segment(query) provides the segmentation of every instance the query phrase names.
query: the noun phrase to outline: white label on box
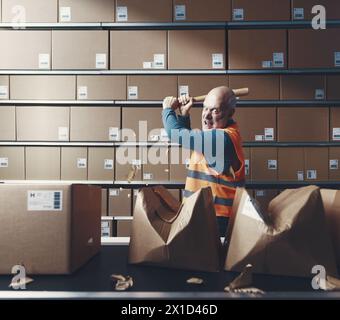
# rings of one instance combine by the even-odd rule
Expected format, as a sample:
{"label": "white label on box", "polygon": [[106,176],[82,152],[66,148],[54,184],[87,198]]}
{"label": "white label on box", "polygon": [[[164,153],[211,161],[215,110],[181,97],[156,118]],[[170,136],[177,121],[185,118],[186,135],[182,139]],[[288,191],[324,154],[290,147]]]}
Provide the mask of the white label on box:
{"label": "white label on box", "polygon": [[101,233],[101,237],[109,237],[110,235],[110,228],[108,227],[102,227]]}
{"label": "white label on box", "polygon": [[60,7],[59,14],[59,21],[62,22],[70,22],[71,20],[71,7]]}
{"label": "white label on box", "polygon": [[190,166],[190,159],[185,159],[185,165],[188,170]]}
{"label": "white label on box", "polygon": [[113,170],[113,166],[114,162],[113,159],[105,159],[104,162],[104,169],[107,170]]}
{"label": "white label on box", "polygon": [[152,69],[153,67],[153,62],[143,62],[143,69]]}
{"label": "white label on box", "polygon": [[138,99],[138,86],[129,86],[128,89],[128,99],[132,100],[137,99]]}
{"label": "white label on box", "polygon": [[304,8],[294,8],[293,11],[293,19],[296,20],[303,20],[304,18]]}
{"label": "white label on box", "polygon": [[338,159],[333,159],[329,160],[329,166],[330,170],[338,170],[338,161],[339,163]]}
{"label": "white label on box", "polygon": [[340,67],[340,52],[336,52],[334,53],[335,63],[335,67]]}
{"label": "white label on box", "polygon": [[263,141],[264,140],[264,136],[262,135],[255,135],[255,141]]}
{"label": "white label on box", "polygon": [[96,56],[96,69],[106,69],[107,65],[106,63],[107,59],[107,55],[102,53],[97,53]]}
{"label": "white label on box", "polygon": [[255,194],[257,198],[258,197],[262,197],[265,196],[265,190],[256,190]]}
{"label": "white label on box", "polygon": [[240,213],[251,218],[258,221],[263,222],[262,218],[259,215],[257,211],[254,206],[253,202],[250,197],[249,195],[248,195],[245,201],[244,208]]}
{"label": "white label on box", "polygon": [[128,21],[128,8],[125,6],[119,6],[115,9],[117,10],[116,16],[117,22],[124,22]]}
{"label": "white label on box", "polygon": [[262,61],[262,68],[271,68],[273,64],[272,61],[268,61],[270,60],[266,61]]}
{"label": "white label on box", "polygon": [[317,170],[307,170],[307,179],[312,180],[313,180],[317,179]]}
{"label": "white label on box", "polygon": [[138,159],[134,159],[131,161],[131,165],[137,168],[137,169],[141,169],[142,161]]}
{"label": "white label on box", "polygon": [[189,95],[189,86],[185,85],[183,86],[179,86],[179,92],[180,96],[185,95]]}
{"label": "white label on box", "polygon": [[245,165],[245,175],[249,175],[250,161],[249,159],[245,159],[244,161]]}
{"label": "white label on box", "polygon": [[280,52],[276,52],[278,53],[273,53],[273,67],[284,67],[284,53]]}
{"label": "white label on box", "polygon": [[35,190],[31,191],[27,191],[27,210],[30,211],[62,211],[62,197],[63,193],[60,189],[60,191],[54,191],[50,190],[48,191]]}
{"label": "white label on box", "polygon": [[332,133],[333,131],[332,139],[336,141],[340,141],[340,128],[333,128]]}
{"label": "white label on box", "polygon": [[8,158],[0,158],[0,168],[7,168],[9,166],[9,162]]}
{"label": "white label on box", "polygon": [[154,141],[159,141],[160,139],[160,135],[150,135],[150,137],[151,141],[156,142]]}
{"label": "white label on box", "polygon": [[151,173],[144,173],[143,176],[143,180],[153,180],[153,174]]}
{"label": "white label on box", "polygon": [[79,169],[83,169],[87,168],[87,159],[85,158],[77,158],[77,168]]}
{"label": "white label on box", "polygon": [[49,69],[50,67],[50,54],[39,54],[39,69]]}
{"label": "white label on box", "polygon": [[0,86],[0,99],[8,99],[8,86]]}
{"label": "white label on box", "polygon": [[119,189],[109,189],[109,196],[119,196]]}
{"label": "white label on box", "polygon": [[302,171],[298,171],[297,173],[297,177],[298,181],[304,181],[304,172]]}
{"label": "white label on box", "polygon": [[165,67],[165,55],[163,54],[154,54],[153,68],[154,67],[156,69],[164,69]]}
{"label": "white label on box", "polygon": [[69,133],[68,127],[58,127],[58,139],[61,140],[68,140],[68,131]]}
{"label": "white label on box", "polygon": [[264,140],[267,141],[273,141],[274,139],[274,128],[265,128],[264,133]]}
{"label": "white label on box", "polygon": [[236,21],[240,21],[244,20],[244,9],[242,8],[235,8],[237,9],[233,9],[233,20]]}
{"label": "white label on box", "polygon": [[101,227],[104,228],[110,227],[109,226],[109,222],[107,221],[102,221],[101,223]]}
{"label": "white label on box", "polygon": [[271,170],[277,170],[277,160],[273,160],[272,158],[272,160],[268,160],[268,169]]}
{"label": "white label on box", "polygon": [[324,100],[325,98],[325,93],[324,89],[316,89],[315,92],[315,99],[318,100]]}
{"label": "white label on box", "polygon": [[110,127],[109,130],[109,140],[112,141],[119,141],[119,128],[117,127]]}
{"label": "white label on box", "polygon": [[175,5],[175,20],[177,21],[181,21],[186,20],[186,6],[184,5]]}
{"label": "white label on box", "polygon": [[224,55],[220,53],[216,53],[212,54],[212,68],[215,69],[219,69],[224,68]]}
{"label": "white label on box", "polygon": [[86,86],[79,86],[78,89],[78,99],[80,100],[87,99],[88,97],[88,87]]}

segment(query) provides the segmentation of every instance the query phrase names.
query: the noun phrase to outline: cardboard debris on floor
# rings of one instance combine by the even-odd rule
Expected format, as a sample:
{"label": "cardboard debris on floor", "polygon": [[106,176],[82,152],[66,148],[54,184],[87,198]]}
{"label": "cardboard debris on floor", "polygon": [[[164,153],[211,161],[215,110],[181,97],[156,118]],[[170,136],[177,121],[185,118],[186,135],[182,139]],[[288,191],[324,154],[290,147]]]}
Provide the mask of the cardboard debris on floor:
{"label": "cardboard debris on floor", "polygon": [[124,291],[134,286],[133,278],[129,276],[125,276],[116,274],[112,274],[114,275],[111,275],[111,280],[113,281],[115,290],[120,291]]}

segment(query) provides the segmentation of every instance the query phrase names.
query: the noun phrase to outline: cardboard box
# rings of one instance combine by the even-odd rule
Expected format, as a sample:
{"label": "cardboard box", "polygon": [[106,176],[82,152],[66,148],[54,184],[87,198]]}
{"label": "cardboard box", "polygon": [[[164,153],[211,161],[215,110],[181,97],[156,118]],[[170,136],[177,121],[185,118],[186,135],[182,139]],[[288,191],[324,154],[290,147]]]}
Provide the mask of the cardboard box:
{"label": "cardboard box", "polygon": [[100,142],[111,141],[120,141],[120,124],[121,126],[120,118],[121,112],[120,108],[114,107],[106,107],[94,106],[92,107],[71,107],[71,118],[70,120],[71,124],[70,137],[71,141],[96,141]]}
{"label": "cardboard box", "polygon": [[340,109],[336,107],[331,107],[330,110],[330,141],[340,141]]}
{"label": "cardboard box", "polygon": [[174,147],[169,148],[169,157],[170,167],[169,165],[170,172],[169,177],[170,181],[179,182],[179,183],[183,183],[186,181],[188,166],[190,159],[190,154],[191,154],[190,150],[179,147],[172,146]]}
{"label": "cardboard box", "polygon": [[244,142],[259,141],[263,141],[268,142],[276,140],[276,108],[268,107],[244,107],[240,108],[237,108],[234,119],[239,126],[241,135]]}
{"label": "cardboard box", "polygon": [[[167,189],[167,190],[172,196],[174,198],[178,201],[182,201],[183,196],[182,195],[183,191],[184,193],[184,189]],[[132,192],[132,201],[133,199],[132,213],[132,215],[135,207],[135,205],[136,201],[138,192],[140,190],[136,189],[133,189]]]}
{"label": "cardboard box", "polygon": [[286,147],[282,148],[278,148],[278,161],[279,165],[278,170],[278,181],[304,181],[305,177],[304,176],[304,152],[303,148]]}
{"label": "cardboard box", "polygon": [[309,75],[281,75],[281,81],[280,92],[282,100],[326,100],[326,80],[324,76],[318,75],[313,76]]}
{"label": "cardboard box", "polygon": [[15,141],[16,139],[16,124],[15,107],[13,106],[1,106],[0,109],[0,140],[3,141]]}
{"label": "cardboard box", "polygon": [[202,106],[194,106],[190,111],[190,117],[191,125],[191,129],[197,129],[202,130],[202,113],[203,109]]}
{"label": "cardboard box", "polygon": [[240,100],[280,100],[280,80],[279,76],[275,75],[229,75],[229,83],[230,87],[234,89],[247,87],[249,89],[249,93],[247,96],[239,97]]}
{"label": "cardboard box", "polygon": [[304,29],[288,30],[288,49],[289,69],[300,68],[329,68],[340,67],[340,46],[339,42],[333,40],[340,38],[340,28],[329,28],[325,30]]}
{"label": "cardboard box", "polygon": [[329,112],[328,108],[317,107],[313,108],[300,107],[288,108],[283,107],[278,109],[278,142],[308,142],[329,141]]}
{"label": "cardboard box", "polygon": [[251,181],[277,181],[278,159],[277,148],[265,147],[255,147],[251,149],[251,162],[252,166],[251,175]]}
{"label": "cardboard box", "polygon": [[130,237],[131,235],[132,224],[132,220],[117,220],[116,223],[117,233],[117,237]]}
{"label": "cardboard box", "polygon": [[305,180],[311,183],[315,181],[328,181],[329,175],[328,176],[329,169],[328,171],[329,165],[329,151],[327,147],[310,147],[304,148],[304,152],[305,174]]}
{"label": "cardboard box", "polygon": [[75,96],[76,80],[75,76],[68,76],[54,75],[50,76],[42,75],[36,75],[32,76],[28,75],[21,75],[19,76],[11,76],[10,81],[11,85],[10,98],[14,100],[75,100]]}
{"label": "cardboard box", "polygon": [[168,33],[169,69],[222,69],[226,68],[225,58],[226,46],[226,37],[225,30],[170,30]]}
{"label": "cardboard box", "polygon": [[102,221],[101,224],[101,237],[113,237],[113,221]]}
{"label": "cardboard box", "polygon": [[0,180],[25,180],[25,166],[24,147],[10,146],[9,147],[5,146],[0,146]]}
{"label": "cardboard box", "polygon": [[174,6],[173,11],[174,15],[173,20],[176,22],[181,22],[185,21],[190,22],[223,22],[231,20],[231,0],[213,0],[208,2],[204,0],[197,0],[193,1],[189,0],[174,0],[173,2]]}
{"label": "cardboard box", "polygon": [[108,215],[111,216],[131,216],[132,211],[131,208],[132,200],[131,193],[131,189],[123,189],[111,188],[110,190],[109,188],[108,209]]}
{"label": "cardboard box", "polygon": [[203,95],[208,93],[214,88],[221,86],[229,86],[228,75],[178,75],[178,97],[184,94],[188,94],[193,97]]}
{"label": "cardboard box", "polygon": [[142,181],[142,171],[143,155],[140,148],[138,148],[131,146],[129,147],[121,146],[116,148],[116,170],[115,181]]}
{"label": "cardboard box", "polygon": [[145,155],[143,158],[145,161],[143,165],[143,181],[169,181],[169,149],[165,147],[159,147],[155,146],[148,148],[141,148]]}
{"label": "cardboard box", "polygon": [[6,46],[3,46],[0,52],[0,69],[12,69],[16,70],[27,69],[40,69],[47,70],[51,69],[51,31],[35,30],[0,30],[0,43],[6,43]]}
{"label": "cardboard box", "polygon": [[340,168],[339,164],[340,160],[340,148],[338,147],[330,147],[329,150],[329,180],[332,181],[339,181],[340,179]]}
{"label": "cardboard box", "polygon": [[165,0],[161,1],[157,0],[116,0],[116,22],[131,22],[135,23],[152,22],[172,22],[172,0]]}
{"label": "cardboard box", "polygon": [[312,14],[312,8],[317,5],[321,5],[325,7],[327,15],[327,20],[340,19],[340,4],[338,1],[330,0],[292,0],[292,20],[312,20],[315,15],[316,14]]}
{"label": "cardboard box", "polygon": [[69,141],[69,107],[40,107],[36,106],[30,107],[29,106],[16,107],[17,135],[17,141]]}
{"label": "cardboard box", "polygon": [[9,98],[9,76],[0,76],[0,100],[8,100]]}
{"label": "cardboard box", "polygon": [[163,129],[162,117],[161,116],[162,109],[158,107],[123,107],[122,110],[122,137],[121,137],[123,141],[158,141],[166,139],[165,133]]}
{"label": "cardboard box", "polygon": [[290,20],[290,0],[283,0],[279,1],[275,0],[259,0],[255,1],[249,0],[232,0],[232,20],[235,21],[285,21]]}
{"label": "cardboard box", "polygon": [[98,22],[114,22],[115,12],[115,0],[95,0],[97,1],[89,0],[59,0],[59,22],[71,22],[75,23]]}
{"label": "cardboard box", "polygon": [[243,147],[243,151],[245,164],[245,177],[247,181],[251,180],[251,171],[252,167],[251,158],[251,148],[245,147]]}
{"label": "cardboard box", "polygon": [[85,147],[61,147],[61,180],[87,180],[87,166],[88,161],[87,148]]}
{"label": "cardboard box", "polygon": [[167,31],[163,30],[115,30],[110,32],[110,69],[167,69]]}
{"label": "cardboard box", "polygon": [[338,89],[339,87],[340,80],[340,76],[338,75],[327,75],[326,79],[327,83],[327,99],[330,100],[340,100],[340,93]]}
{"label": "cardboard box", "polygon": [[104,188],[102,188],[101,191],[101,215],[103,216],[107,216],[108,214],[108,190]]}
{"label": "cardboard box", "polygon": [[86,69],[108,69],[108,31],[100,30],[52,30],[52,66],[54,70],[63,69],[69,69],[73,70]]}
{"label": "cardboard box", "polygon": [[24,265],[28,275],[48,274],[69,274],[78,269],[100,251],[100,188],[94,186],[62,184],[55,185],[49,184],[28,184],[22,185],[16,184],[14,185],[0,185],[1,204],[0,215],[2,223],[0,225],[0,240],[2,247],[0,254],[0,274],[10,274],[14,265]]}
{"label": "cardboard box", "polygon": [[2,22],[5,23],[57,23],[57,12],[58,0],[2,0]]}
{"label": "cardboard box", "polygon": [[77,78],[77,99],[80,100],[126,100],[126,76],[106,75],[94,76],[78,75]]}
{"label": "cardboard box", "polygon": [[60,180],[61,172],[61,164],[60,147],[25,147],[26,171],[26,180]]}
{"label": "cardboard box", "polygon": [[114,181],[114,167],[115,151],[113,147],[89,147],[88,150],[88,180],[93,180]]}
{"label": "cardboard box", "polygon": [[278,190],[267,189],[259,190],[261,189],[258,189],[254,190],[254,197],[259,207],[260,211],[264,213],[264,214],[268,214],[268,206],[271,200],[275,198],[278,194]]}
{"label": "cardboard box", "polygon": [[287,67],[287,34],[286,30],[230,30],[228,35],[229,47],[228,45],[229,55],[229,69],[278,69]]}
{"label": "cardboard box", "polygon": [[133,76],[127,76],[127,96],[128,100],[163,100],[167,96],[177,96],[177,76],[169,76],[147,75],[139,76],[138,74]]}

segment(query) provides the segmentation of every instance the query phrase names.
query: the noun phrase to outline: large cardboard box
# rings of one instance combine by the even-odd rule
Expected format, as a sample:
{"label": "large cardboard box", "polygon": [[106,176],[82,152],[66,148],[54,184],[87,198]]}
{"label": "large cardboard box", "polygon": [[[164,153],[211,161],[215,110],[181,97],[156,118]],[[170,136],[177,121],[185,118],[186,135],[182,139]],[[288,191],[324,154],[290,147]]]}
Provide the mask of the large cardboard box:
{"label": "large cardboard box", "polygon": [[190,150],[179,147],[174,146],[170,148],[169,149],[169,161],[170,163],[169,168],[170,174],[169,172],[169,177],[170,181],[175,182],[184,183],[186,180],[188,167],[190,159],[190,154],[191,154]]}
{"label": "large cardboard box", "polygon": [[238,99],[243,100],[280,100],[280,80],[279,76],[273,75],[229,75],[229,83],[230,87],[234,89],[247,87],[249,90],[249,94]]}
{"label": "large cardboard box", "polygon": [[235,21],[274,21],[285,21],[290,20],[290,0],[283,0],[279,1],[275,0],[259,0],[255,1],[249,0],[232,0],[232,20]]}
{"label": "large cardboard box", "polygon": [[25,147],[26,173],[26,180],[60,180],[61,170],[61,166],[60,147]]}
{"label": "large cardboard box", "polygon": [[69,141],[69,107],[48,107],[44,106],[42,107],[34,106],[30,107],[23,106],[25,107],[16,107],[17,135],[17,141]]}
{"label": "large cardboard box", "polygon": [[277,179],[278,161],[277,148],[267,147],[255,147],[251,149],[251,162],[252,166],[251,175],[251,181],[276,181]]}
{"label": "large cardboard box", "polygon": [[238,123],[243,141],[247,142],[256,141],[264,141],[268,142],[276,140],[276,108],[268,107],[243,107],[237,109],[234,118],[234,120]]}
{"label": "large cardboard box", "polygon": [[92,107],[71,107],[71,114],[70,123],[71,121],[70,138],[71,141],[95,141],[99,142],[112,141],[120,141],[120,118],[121,112],[120,108],[114,107],[106,107],[94,106]]}
{"label": "large cardboard box", "polygon": [[268,212],[268,207],[271,200],[275,198],[278,194],[278,190],[268,189],[257,189],[255,190],[254,191],[254,200],[255,198],[257,204],[259,207],[260,211],[267,215]]}
{"label": "large cardboard box", "polygon": [[88,161],[87,148],[85,147],[61,147],[61,180],[87,180],[87,165]]}
{"label": "large cardboard box", "polygon": [[88,150],[88,180],[93,180],[114,181],[114,170],[115,151],[113,147],[89,147]]}
{"label": "large cardboard box", "polygon": [[13,106],[1,106],[0,109],[0,141],[15,141],[16,139],[16,122],[15,107]]}
{"label": "large cardboard box", "polygon": [[331,107],[330,110],[330,140],[333,141],[340,141],[340,109],[336,107]]}
{"label": "large cardboard box", "polygon": [[138,75],[127,76],[127,96],[128,100],[163,100],[167,96],[177,96],[177,76],[169,76],[147,75],[140,76]]}
{"label": "large cardboard box", "polygon": [[228,45],[229,55],[229,69],[278,69],[287,67],[287,34],[286,30],[257,30],[230,30],[228,35],[229,47]]}
{"label": "large cardboard box", "polygon": [[0,53],[0,69],[12,69],[16,70],[25,69],[41,69],[46,70],[51,69],[51,31],[35,30],[0,30],[0,43],[6,43],[6,46],[2,46]]}
{"label": "large cardboard box", "polygon": [[120,181],[127,181],[131,182],[136,181],[142,181],[142,170],[143,156],[142,149],[137,147],[131,146],[121,146],[116,148],[116,171],[115,180]]}
{"label": "large cardboard box", "polygon": [[282,107],[278,109],[278,141],[283,142],[308,142],[329,141],[329,112],[328,108],[317,107],[313,108],[300,107],[288,108]]}
{"label": "large cardboard box", "polygon": [[86,69],[108,69],[108,31],[100,30],[52,30],[52,66],[54,70],[63,69],[69,69],[73,70]]}
{"label": "large cardboard box", "polygon": [[68,76],[54,75],[50,76],[44,75],[21,75],[19,76],[11,76],[10,79],[11,86],[10,95],[11,100],[75,100],[76,76]]}
{"label": "large cardboard box", "polygon": [[293,147],[285,147],[283,148],[278,148],[278,161],[279,165],[278,170],[278,181],[304,181],[304,152],[303,148]]}
{"label": "large cardboard box", "polygon": [[58,0],[2,0],[2,22],[5,23],[56,23],[58,14],[57,13]]}
{"label": "large cardboard box", "polygon": [[142,159],[145,159],[143,166],[143,181],[169,181],[169,149],[165,147],[160,147],[154,146],[147,148],[141,148],[145,155]]}
{"label": "large cardboard box", "polygon": [[0,185],[0,221],[0,241],[1,245],[0,256],[0,274],[11,274],[13,265],[24,265],[27,275],[50,274],[69,274],[78,269],[100,251],[100,188],[94,186],[62,184],[55,185],[49,184],[28,184],[22,185],[17,184],[13,185]]}
{"label": "large cardboard box", "polygon": [[103,216],[107,216],[108,214],[108,190],[104,188],[102,188],[101,191],[101,215]]}
{"label": "large cardboard box", "polygon": [[131,216],[132,211],[131,210],[132,200],[131,193],[131,189],[125,189],[111,188],[110,190],[109,188],[108,209],[108,215],[111,216]]}
{"label": "large cardboard box", "polygon": [[144,1],[136,0],[116,0],[116,22],[136,22],[140,23],[147,22],[172,22],[172,0],[142,0]]}
{"label": "large cardboard box", "polygon": [[326,79],[327,83],[327,99],[330,100],[340,100],[340,89],[339,91],[340,76],[338,75],[327,75]]}
{"label": "large cardboard box", "polygon": [[167,31],[163,30],[115,30],[110,32],[110,69],[167,69]]}
{"label": "large cardboard box", "polygon": [[226,46],[226,37],[225,30],[170,30],[168,33],[169,69],[224,69],[226,66],[225,58]]}
{"label": "large cardboard box", "polygon": [[320,75],[310,76],[312,75],[281,75],[281,81],[280,92],[282,100],[326,100],[326,80],[324,76]]}
{"label": "large cardboard box", "polygon": [[132,224],[132,220],[118,220],[117,219],[116,224],[117,237],[130,237],[131,235]]}
{"label": "large cardboard box", "polygon": [[232,217],[230,221],[227,235],[228,245],[227,257],[225,261],[225,269],[229,271],[241,271],[248,264],[252,264],[254,273],[303,277],[310,278],[312,268],[316,265],[322,265],[326,270],[327,275],[337,277],[337,269],[331,240],[329,234],[319,187],[309,186],[293,190],[286,190],[279,195],[270,202],[267,214],[259,213],[253,204],[251,199],[244,189],[238,189],[235,198]]}
{"label": "large cardboard box", "polygon": [[75,23],[98,22],[113,22],[115,15],[115,0],[95,0],[97,1],[89,0],[59,0],[59,22],[71,22]]}
{"label": "large cardboard box", "polygon": [[325,30],[316,30],[309,28],[311,29],[294,29],[288,30],[288,49],[289,69],[300,68],[329,68],[340,67],[340,43],[334,40],[340,38],[340,28],[328,28]]}
{"label": "large cardboard box", "polygon": [[329,163],[329,151],[327,147],[310,147],[304,148],[304,152],[305,174],[305,180],[309,182],[320,181],[328,181],[329,173],[328,167]]}
{"label": "large cardboard box", "polygon": [[315,15],[316,14],[312,14],[312,8],[317,5],[321,5],[325,7],[327,20],[336,19],[340,19],[340,3],[335,0],[292,0],[292,20],[312,20]]}
{"label": "large cardboard box", "polygon": [[247,147],[243,147],[244,160],[245,164],[245,176],[246,180],[250,181],[251,179],[251,171],[252,167],[251,158],[251,148]]}
{"label": "large cardboard box", "polygon": [[24,147],[12,146],[0,146],[0,180],[25,180],[25,162]]}
{"label": "large cardboard box", "polygon": [[9,76],[5,75],[7,76],[0,76],[0,100],[8,100],[9,98]]}
{"label": "large cardboard box", "polygon": [[173,10],[174,16],[173,20],[176,22],[181,22],[185,21],[190,22],[223,22],[231,20],[231,0],[213,0],[208,2],[205,0],[174,0],[173,2],[174,6]]}
{"label": "large cardboard box", "polygon": [[78,75],[77,78],[77,99],[80,100],[126,100],[126,76],[106,75],[94,76]]}
{"label": "large cardboard box", "polygon": [[340,165],[339,167],[340,159],[340,148],[338,147],[330,147],[329,150],[329,180],[332,181],[340,181]]}

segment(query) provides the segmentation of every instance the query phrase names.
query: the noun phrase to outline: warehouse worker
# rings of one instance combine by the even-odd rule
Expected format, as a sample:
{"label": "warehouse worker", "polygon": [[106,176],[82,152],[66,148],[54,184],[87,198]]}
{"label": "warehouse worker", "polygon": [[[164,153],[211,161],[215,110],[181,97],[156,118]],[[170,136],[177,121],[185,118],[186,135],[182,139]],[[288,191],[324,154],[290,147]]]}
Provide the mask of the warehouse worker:
{"label": "warehouse worker", "polygon": [[188,197],[201,188],[210,186],[214,197],[214,203],[219,229],[220,236],[224,236],[227,228],[228,221],[230,216],[236,188],[244,186],[245,178],[245,168],[241,137],[238,126],[233,119],[236,103],[236,98],[232,90],[227,87],[220,87],[212,89],[204,100],[202,114],[202,130],[191,130],[190,123],[190,111],[194,102],[192,97],[184,95],[179,98],[173,97],[166,97],[163,102],[163,110],[162,115],[164,127],[169,137],[171,142],[180,144],[183,148],[193,150],[190,160],[187,175],[184,197]]}

